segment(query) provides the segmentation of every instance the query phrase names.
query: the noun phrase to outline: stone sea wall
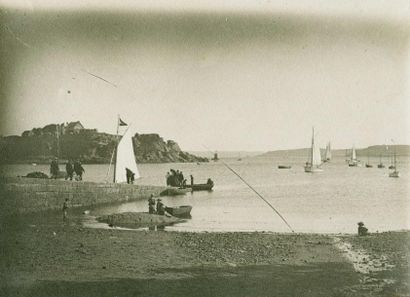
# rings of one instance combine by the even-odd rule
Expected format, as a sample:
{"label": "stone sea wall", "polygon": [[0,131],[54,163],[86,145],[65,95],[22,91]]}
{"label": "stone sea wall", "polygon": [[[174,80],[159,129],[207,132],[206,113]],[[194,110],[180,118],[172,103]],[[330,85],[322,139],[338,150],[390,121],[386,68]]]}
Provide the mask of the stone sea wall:
{"label": "stone sea wall", "polygon": [[132,200],[147,199],[152,193],[156,196],[166,189],[166,187],[156,186],[135,185],[107,183],[79,182],[59,180],[40,179],[28,178],[2,178],[0,181],[0,213],[11,215],[35,212],[47,210],[54,210],[61,209],[66,198],[69,198],[69,207],[75,207],[88,206],[106,203],[132,201]]}

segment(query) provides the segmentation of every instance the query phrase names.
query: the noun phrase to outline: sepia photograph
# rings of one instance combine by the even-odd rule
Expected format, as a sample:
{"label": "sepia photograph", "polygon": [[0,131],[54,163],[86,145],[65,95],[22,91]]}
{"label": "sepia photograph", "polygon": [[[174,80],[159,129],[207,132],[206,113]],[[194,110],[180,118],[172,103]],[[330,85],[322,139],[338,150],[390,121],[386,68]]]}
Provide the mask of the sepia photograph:
{"label": "sepia photograph", "polygon": [[410,0],[356,0],[336,1],[314,0],[199,0],[195,1],[103,0],[0,0],[0,296],[49,297],[79,296],[250,297],[286,296],[305,297],[389,297],[410,296]]}

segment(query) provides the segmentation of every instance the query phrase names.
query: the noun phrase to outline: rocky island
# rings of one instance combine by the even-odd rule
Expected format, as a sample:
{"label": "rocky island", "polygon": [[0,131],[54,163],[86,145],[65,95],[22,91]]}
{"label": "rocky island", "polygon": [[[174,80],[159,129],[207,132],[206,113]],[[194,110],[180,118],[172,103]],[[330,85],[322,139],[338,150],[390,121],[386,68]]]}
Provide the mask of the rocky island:
{"label": "rocky island", "polygon": [[[74,159],[81,159],[83,163],[92,163],[96,164],[109,163],[111,158],[112,153],[117,141],[115,135],[99,132],[95,129],[86,129],[79,121],[60,124],[49,124],[42,128],[35,128],[31,130],[24,131],[21,136],[6,136],[0,137],[0,163],[6,164],[21,163],[48,163],[51,157],[58,156],[61,160]],[[133,138],[135,156],[138,163],[158,163],[181,162],[208,162],[207,158],[199,157],[181,150],[179,146],[175,141],[171,140],[166,141],[157,134],[140,134],[136,133]]]}

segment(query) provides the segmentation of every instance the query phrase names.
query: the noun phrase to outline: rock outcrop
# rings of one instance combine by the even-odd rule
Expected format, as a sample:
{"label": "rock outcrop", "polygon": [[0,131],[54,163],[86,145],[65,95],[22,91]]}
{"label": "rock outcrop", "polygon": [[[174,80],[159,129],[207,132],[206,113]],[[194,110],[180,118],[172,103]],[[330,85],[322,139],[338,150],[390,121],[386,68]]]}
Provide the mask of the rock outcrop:
{"label": "rock outcrop", "polygon": [[[43,128],[35,128],[29,131],[24,131],[22,136],[14,136],[0,137],[0,163],[48,163],[51,157],[58,156],[61,160],[74,159],[81,159],[83,163],[109,163],[116,143],[116,136],[111,134],[104,133],[100,133],[95,129],[84,129],[80,123],[74,132],[66,133],[64,129],[56,129],[63,125],[48,125]],[[171,140],[165,141],[157,134],[137,134],[133,138],[135,156],[138,163],[157,163],[180,162],[208,162],[207,158],[198,157],[194,155],[182,151],[177,143]]]}

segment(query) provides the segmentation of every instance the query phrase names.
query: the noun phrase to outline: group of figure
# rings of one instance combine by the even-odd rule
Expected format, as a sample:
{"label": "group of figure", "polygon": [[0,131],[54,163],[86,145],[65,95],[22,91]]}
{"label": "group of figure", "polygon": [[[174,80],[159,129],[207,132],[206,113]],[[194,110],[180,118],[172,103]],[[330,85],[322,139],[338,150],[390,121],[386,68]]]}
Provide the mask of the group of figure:
{"label": "group of figure", "polygon": [[66,164],[66,174],[65,179],[68,180],[73,180],[74,174],[75,172],[75,180],[80,181],[82,180],[83,173],[85,173],[85,169],[82,166],[81,162],[78,160],[74,162],[73,163],[70,159]]}
{"label": "group of figure", "polygon": [[170,172],[167,172],[166,177],[166,182],[167,186],[180,187],[182,187],[186,185],[186,179],[184,179],[184,177],[183,172],[178,170],[170,169]]}
{"label": "group of figure", "polygon": [[135,173],[130,170],[131,169],[126,168],[126,174],[127,184],[133,184],[135,179]]}
{"label": "group of figure", "polygon": [[159,197],[156,202],[151,193],[150,199],[149,197],[148,201],[149,213],[152,214],[165,215],[165,205],[163,204],[161,199]]}

